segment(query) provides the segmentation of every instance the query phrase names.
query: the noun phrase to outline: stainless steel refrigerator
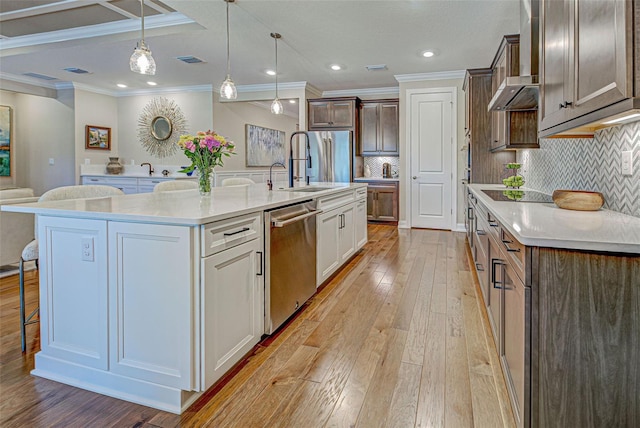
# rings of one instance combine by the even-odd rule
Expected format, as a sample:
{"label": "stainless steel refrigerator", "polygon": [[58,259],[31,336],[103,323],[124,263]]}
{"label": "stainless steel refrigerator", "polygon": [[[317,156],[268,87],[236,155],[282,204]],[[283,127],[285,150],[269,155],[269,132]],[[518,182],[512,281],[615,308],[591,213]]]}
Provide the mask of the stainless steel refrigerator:
{"label": "stainless steel refrigerator", "polygon": [[[309,154],[311,158],[311,166],[309,167],[308,162],[303,162],[297,165],[303,168],[301,176],[308,176],[310,182],[351,182],[353,174],[353,144],[351,131],[307,131],[309,138]],[[299,145],[300,149],[299,154],[294,157],[298,158],[303,158],[307,155],[305,154],[304,143]],[[301,137],[301,143],[305,138]]]}

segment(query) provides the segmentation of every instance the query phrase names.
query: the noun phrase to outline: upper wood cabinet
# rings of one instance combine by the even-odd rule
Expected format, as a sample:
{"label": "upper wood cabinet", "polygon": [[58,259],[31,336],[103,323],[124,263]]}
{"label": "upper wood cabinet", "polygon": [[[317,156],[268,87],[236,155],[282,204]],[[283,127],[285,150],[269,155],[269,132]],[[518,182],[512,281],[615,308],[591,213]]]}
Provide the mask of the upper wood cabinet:
{"label": "upper wood cabinet", "polygon": [[[491,142],[490,146],[492,151],[511,149],[538,148],[537,133],[537,110],[528,111],[491,111]],[[500,84],[508,77],[519,75],[519,35],[507,35],[503,39],[492,64],[492,96],[496,92]]]}
{"label": "upper wood cabinet", "polygon": [[308,100],[308,116],[308,130],[321,130],[341,128],[342,129],[354,128],[357,123],[357,111],[359,100],[357,97],[346,97],[342,98],[332,98],[312,99]]}
{"label": "upper wood cabinet", "polygon": [[540,137],[558,134],[638,107],[638,99],[634,99],[634,69],[636,82],[635,97],[640,96],[639,58],[634,61],[634,32],[640,27],[640,13],[633,13],[633,2],[622,0],[543,0],[541,6],[541,33],[540,98]]}
{"label": "upper wood cabinet", "polygon": [[467,70],[463,86],[465,94],[466,129],[465,130],[468,148],[468,166],[470,170],[468,178],[471,183],[501,183],[505,163],[515,162],[515,153],[511,151],[503,151],[494,153],[490,152],[490,146],[492,130],[492,112],[487,111],[487,106],[491,98],[492,88],[492,69],[472,69]]}
{"label": "upper wood cabinet", "polygon": [[358,154],[364,156],[397,156],[399,153],[398,147],[399,131],[398,127],[399,117],[399,103],[398,99],[389,99],[387,100],[372,100],[362,101],[360,108],[360,140]]}

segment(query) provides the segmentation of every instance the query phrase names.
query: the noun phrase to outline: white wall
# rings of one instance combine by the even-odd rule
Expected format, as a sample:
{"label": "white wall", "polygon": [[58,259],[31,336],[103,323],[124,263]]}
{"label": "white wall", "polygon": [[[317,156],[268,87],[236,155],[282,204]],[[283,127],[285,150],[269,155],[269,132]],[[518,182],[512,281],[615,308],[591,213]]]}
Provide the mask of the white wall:
{"label": "white wall", "polygon": [[464,78],[459,79],[429,80],[414,82],[400,82],[400,103],[399,118],[400,128],[399,132],[400,146],[400,193],[399,201],[400,213],[399,217],[400,223],[407,222],[406,201],[410,190],[407,186],[407,174],[410,174],[406,166],[409,149],[406,132],[407,114],[406,108],[407,98],[407,90],[427,88],[436,88],[457,87],[457,143],[454,147],[454,155],[457,156],[457,175],[454,185],[457,186],[457,217],[456,222],[460,224],[464,223],[464,187],[461,183],[466,165],[466,152],[461,152],[460,148],[464,146],[464,115],[465,103],[464,94],[462,87]]}
{"label": "white wall", "polygon": [[171,156],[161,159],[155,157],[148,153],[138,140],[138,120],[145,106],[154,98],[163,97],[174,101],[180,108],[187,121],[187,133],[194,133],[198,131],[213,129],[213,99],[211,91],[187,91],[171,93],[137,95],[117,98],[117,113],[118,143],[117,150],[112,150],[110,156],[117,156],[121,158],[121,162],[129,164],[133,159],[138,166],[143,162],[149,162],[153,164],[174,165],[185,165],[187,158],[178,150]]}
{"label": "white wall", "polygon": [[[119,127],[118,114],[117,99],[111,96],[100,94],[79,89],[74,89],[75,105],[75,160],[76,182],[79,183],[79,165],[83,164],[85,159],[89,159],[92,164],[102,164],[106,165],[109,156],[118,156],[119,139],[118,132]],[[111,150],[85,149],[86,131],[86,125],[97,126],[111,128]]]}
{"label": "white wall", "polygon": [[275,115],[271,113],[269,109],[255,105],[248,101],[236,102],[226,102],[222,103],[218,102],[218,94],[215,94],[215,100],[213,113],[215,131],[235,142],[237,155],[224,159],[225,163],[224,167],[218,170],[240,170],[249,169],[246,165],[246,138],[245,125],[249,124],[277,130],[284,131],[287,148],[291,134],[297,130],[298,121],[298,117],[292,117],[284,115]]}
{"label": "white wall", "polygon": [[[12,178],[1,179],[0,185],[11,185],[34,188],[34,194],[39,195],[55,187],[75,184],[74,148],[75,144],[74,129],[74,113],[73,98],[68,91],[60,91],[57,99],[5,91],[0,91],[0,103],[13,107],[14,118],[13,155],[15,160]],[[54,165],[49,165],[49,159],[53,159]]]}

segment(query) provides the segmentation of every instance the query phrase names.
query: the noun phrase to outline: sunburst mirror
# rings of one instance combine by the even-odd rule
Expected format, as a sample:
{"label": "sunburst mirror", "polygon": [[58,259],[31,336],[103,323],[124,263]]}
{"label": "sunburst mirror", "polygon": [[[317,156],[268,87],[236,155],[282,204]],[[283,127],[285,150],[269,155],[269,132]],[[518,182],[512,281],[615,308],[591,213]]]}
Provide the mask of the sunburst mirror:
{"label": "sunburst mirror", "polygon": [[174,154],[178,148],[176,143],[181,134],[185,133],[186,127],[186,120],[179,106],[172,100],[162,97],[158,97],[151,100],[144,108],[138,120],[138,138],[144,148],[152,155],[156,157],[161,158]]}

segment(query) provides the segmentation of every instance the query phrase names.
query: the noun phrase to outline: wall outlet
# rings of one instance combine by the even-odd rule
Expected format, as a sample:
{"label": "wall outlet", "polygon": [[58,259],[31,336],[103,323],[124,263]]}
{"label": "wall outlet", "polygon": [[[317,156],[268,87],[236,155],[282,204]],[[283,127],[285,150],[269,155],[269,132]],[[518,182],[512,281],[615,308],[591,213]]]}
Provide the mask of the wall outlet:
{"label": "wall outlet", "polygon": [[90,159],[86,158],[84,160],[84,164],[86,165],[90,165]]}
{"label": "wall outlet", "polygon": [[621,171],[622,175],[633,175],[633,152],[631,151],[622,151],[621,158]]}
{"label": "wall outlet", "polygon": [[54,158],[49,158],[49,165],[54,165],[55,163]]}
{"label": "wall outlet", "polygon": [[94,241],[93,237],[84,237],[81,239],[82,247],[82,260],[85,261],[90,261],[90,262],[94,261]]}

